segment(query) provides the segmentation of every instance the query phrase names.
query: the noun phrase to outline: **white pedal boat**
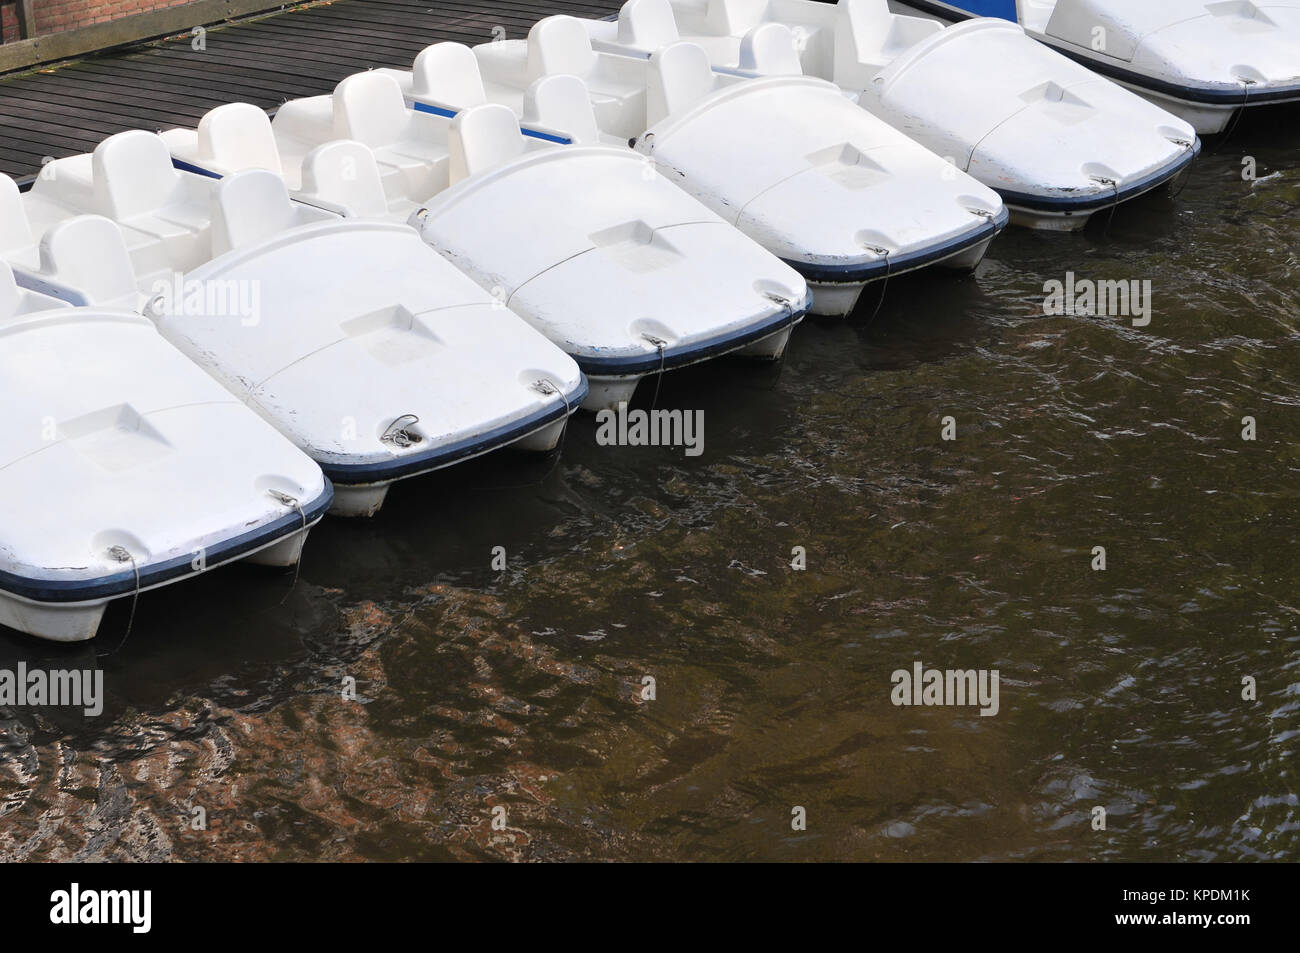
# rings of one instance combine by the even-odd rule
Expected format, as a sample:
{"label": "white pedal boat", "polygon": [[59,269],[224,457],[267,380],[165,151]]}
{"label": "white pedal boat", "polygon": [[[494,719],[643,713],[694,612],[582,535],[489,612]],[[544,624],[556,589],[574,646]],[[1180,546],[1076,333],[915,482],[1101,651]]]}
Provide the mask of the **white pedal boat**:
{"label": "white pedal boat", "polygon": [[[813,312],[839,316],[851,312],[866,283],[930,265],[972,270],[1008,217],[997,194],[853,104],[832,83],[806,76],[782,76],[748,80],[714,73],[702,48],[688,42],[669,45],[645,60],[593,50],[582,20],[557,15],[535,23],[527,40],[485,44],[474,49],[488,99],[511,107],[533,133],[631,143],[659,172],[800,272],[814,289]],[[540,101],[537,83],[568,73],[584,82],[590,107]],[[440,91],[420,88],[413,77],[408,93],[422,106],[439,108]]]}
{"label": "white pedal boat", "polygon": [[[320,467],[165,341],[146,318],[125,310],[79,307],[17,286],[11,267],[0,261],[0,490],[7,502],[0,524],[0,624],[45,639],[67,642],[93,638],[109,601],[173,583],[238,559],[279,567],[296,564],[309,531],[329,507],[333,492]],[[48,235],[41,254],[80,258],[86,270],[102,271],[101,238],[115,226],[100,218],[85,217],[64,223]],[[0,177],[0,206],[13,207],[18,195],[11,179]],[[21,222],[5,216],[4,237],[11,240]]]}
{"label": "white pedal boat", "polygon": [[997,17],[1020,23],[1029,35],[1097,72],[1132,89],[1192,124],[1201,136],[1224,132],[1238,109],[1300,101],[1300,0],[993,0],[906,0],[907,7],[951,21],[976,16]]}
{"label": "white pedal boat", "polygon": [[21,284],[89,304],[135,298],[165,338],[314,458],[335,484],[333,514],[370,515],[380,507],[392,483],[509,445],[538,451],[555,448],[570,414],[585,397],[586,380],[571,359],[424,244],[414,230],[404,225],[344,220],[331,212],[291,202],[279,177],[257,169],[221,181],[176,169],[161,137],[133,130],[107,138],[93,153],[49,162],[20,203],[35,235],[83,212],[102,214],[120,226],[134,271],[135,289],[97,287],[98,274],[69,281],[65,264],[15,244],[1,253],[13,265]]}
{"label": "white pedal boat", "polygon": [[885,0],[841,0],[834,5],[807,0],[628,0],[615,22],[584,20],[596,50],[645,57],[680,38],[704,47],[715,70],[742,75],[812,75],[834,82],[875,115],[1000,193],[1018,225],[1068,231],[1082,228],[1094,213],[1167,184],[1192,162],[1201,146],[1191,125],[1029,38],[1020,27],[1002,20],[982,19],[946,28],[932,20],[894,15]]}
{"label": "white pedal boat", "polygon": [[[647,171],[643,162],[626,150],[602,145],[564,146],[521,134],[515,115],[500,105],[484,105],[480,91],[474,107],[451,117],[418,112],[408,106],[396,78],[378,71],[347,77],[333,94],[283,103],[272,124],[261,110],[243,103],[219,107],[203,118],[197,131],[171,130],[163,135],[181,166],[223,176],[254,165],[281,173],[296,199],[361,220],[412,222],[428,243],[576,360],[591,381],[585,408],[596,411],[629,400],[642,378],[729,353],[764,359],[778,359],[811,300],[801,276],[684,193]],[[440,59],[455,83],[477,82],[473,54],[450,43]],[[464,71],[446,60],[458,52]]]}

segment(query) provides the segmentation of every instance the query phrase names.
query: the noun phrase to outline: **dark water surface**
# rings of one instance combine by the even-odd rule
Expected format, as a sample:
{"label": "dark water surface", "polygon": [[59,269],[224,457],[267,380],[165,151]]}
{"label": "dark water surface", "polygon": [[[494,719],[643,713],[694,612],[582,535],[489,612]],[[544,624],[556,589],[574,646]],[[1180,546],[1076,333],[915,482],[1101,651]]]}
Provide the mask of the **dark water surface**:
{"label": "dark water surface", "polygon": [[[0,857],[8,859],[417,859],[1296,860],[1300,831],[1296,753],[1300,743],[1300,332],[1300,113],[1254,116],[1196,166],[1182,194],[1153,196],[1074,236],[1009,230],[972,280],[932,275],[893,283],[879,316],[804,323],[781,371],[716,365],[665,379],[659,405],[705,410],[706,452],[597,446],[593,418],[579,418],[558,461],[500,457],[398,488],[373,522],[327,521],[313,533],[299,580],[239,566],[141,598],[131,636],[119,650],[129,607],[115,604],[95,642],[68,650],[10,634],[0,636],[2,665],[103,666],[109,704],[95,720],[64,710],[0,710]],[[1082,278],[1151,280],[1156,310],[1148,328],[1113,318],[1043,317],[1043,283],[1071,270]],[[1000,670],[1000,711],[891,705],[891,673],[913,665]],[[1259,180],[1242,181],[1242,156],[1257,158]],[[492,547],[506,548],[509,570],[490,570]],[[194,806],[207,812],[208,830],[186,829]],[[506,806],[508,830],[491,829],[492,806]],[[792,547],[806,547],[808,570],[790,569]],[[957,441],[940,440],[942,417],[956,418]],[[1241,699],[1243,676],[1257,679],[1258,701]],[[791,830],[792,807],[807,809],[807,831]],[[1091,570],[1093,546],[1106,547],[1107,571]],[[1242,440],[1242,417],[1256,418],[1258,440]],[[1093,807],[1107,809],[1107,830],[1092,830]],[[341,698],[345,676],[356,678],[358,701]],[[645,675],[656,679],[656,700],[641,699]]]}

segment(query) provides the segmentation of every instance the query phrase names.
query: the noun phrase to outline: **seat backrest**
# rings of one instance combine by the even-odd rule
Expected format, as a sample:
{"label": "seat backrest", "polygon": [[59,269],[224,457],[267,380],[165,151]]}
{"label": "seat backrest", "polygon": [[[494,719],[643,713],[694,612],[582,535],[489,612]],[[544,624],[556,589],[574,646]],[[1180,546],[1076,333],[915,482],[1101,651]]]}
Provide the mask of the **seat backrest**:
{"label": "seat backrest", "polygon": [[102,141],[94,151],[92,161],[93,192],[96,210],[117,221],[154,212],[168,204],[180,186],[181,173],[173,167],[170,153],[163,139],[156,134],[139,130],[132,130],[113,135]]}
{"label": "seat backrest", "polygon": [[837,7],[838,22],[836,26],[837,52],[840,44],[847,43],[856,53],[857,57],[879,50],[887,40],[893,25],[892,15],[886,0],[838,0]]}
{"label": "seat backrest", "polygon": [[738,64],[740,68],[769,75],[802,75],[802,69],[793,34],[789,28],[781,23],[769,22],[760,25],[747,32],[741,42]]}
{"label": "seat backrest", "polygon": [[635,49],[653,51],[676,42],[680,39],[673,9],[669,0],[627,0],[620,10],[618,18],[617,38],[619,43]]}
{"label": "seat backrest", "polygon": [[371,71],[355,74],[346,78],[336,86],[333,99],[334,133],[337,138],[351,139],[362,143],[373,149],[391,145],[406,137],[411,125],[412,112],[406,105],[402,90],[396,79],[386,74]]}
{"label": "seat backrest", "polygon": [[214,211],[212,221],[213,256],[248,245],[298,224],[298,216],[282,179],[268,170],[253,169],[240,172],[222,179],[214,194]]}
{"label": "seat backrest", "polygon": [[304,158],[302,168],[302,191],[304,199],[316,196],[346,211],[349,216],[382,217],[388,213],[388,204],[377,162],[372,151],[362,143],[350,140],[337,140],[315,148]]}
{"label": "seat backrest", "polygon": [[221,169],[232,172],[253,168],[265,169],[279,174],[282,170],[279,152],[272,130],[270,119],[263,109],[248,103],[229,103],[210,110],[200,120],[197,131],[199,155],[213,160]]}
{"label": "seat backrest", "polygon": [[552,74],[571,74],[585,79],[596,67],[598,60],[597,55],[592,48],[586,29],[580,21],[570,16],[558,15],[545,18],[534,24],[528,35],[528,79],[533,80]]}
{"label": "seat backrest", "polygon": [[525,92],[523,107],[524,120],[561,132],[577,144],[599,144],[600,136],[595,114],[585,83],[578,77],[568,74],[543,77],[533,82]]}
{"label": "seat backrest", "polygon": [[425,48],[417,56],[413,65],[412,91],[418,96],[424,96],[457,111],[473,107],[487,102],[477,58],[467,45],[451,42],[442,42]]}
{"label": "seat backrest", "polygon": [[13,179],[6,175],[0,174],[0,255],[28,248],[33,244],[34,240],[29,221],[24,208],[19,190]]}
{"label": "seat backrest", "polygon": [[706,21],[711,31],[720,35],[740,37],[760,23],[769,5],[769,0],[708,0]]}
{"label": "seat backrest", "polygon": [[695,43],[683,41],[655,51],[650,57],[647,81],[647,125],[652,126],[668,116],[688,108],[713,90],[715,83],[708,56],[704,49]]}
{"label": "seat backrest", "polygon": [[47,231],[40,241],[40,270],[59,283],[82,293],[89,304],[134,307],[137,295],[134,270],[122,232],[115,223],[99,215],[82,215],[58,223]]}
{"label": "seat backrest", "polygon": [[513,111],[509,107],[499,104],[486,104],[459,113],[450,123],[450,184],[454,185],[465,178],[488,171],[524,153],[525,144]]}

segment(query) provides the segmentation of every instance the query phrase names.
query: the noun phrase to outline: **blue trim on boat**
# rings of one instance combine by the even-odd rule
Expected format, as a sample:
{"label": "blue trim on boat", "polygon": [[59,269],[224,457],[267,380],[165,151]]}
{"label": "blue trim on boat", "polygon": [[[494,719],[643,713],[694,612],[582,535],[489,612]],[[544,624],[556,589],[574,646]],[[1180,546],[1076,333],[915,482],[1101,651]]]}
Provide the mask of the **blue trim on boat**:
{"label": "blue trim on boat", "polygon": [[[69,580],[43,579],[18,575],[0,570],[0,590],[34,602],[48,604],[66,604],[114,598],[134,593],[137,588],[135,568],[90,579]],[[333,501],[334,488],[327,479],[323,492],[300,512],[295,510],[265,525],[203,549],[204,558],[210,569],[242,557],[300,531],[305,521],[309,529],[326,513]],[[196,551],[169,560],[139,567],[139,589],[146,589],[200,573],[192,567]]]}
{"label": "blue trim on boat", "polygon": [[1055,42],[1051,37],[1033,37],[1059,53],[1103,76],[1184,102],[1197,105],[1235,107],[1254,106],[1300,99],[1300,84],[1258,90],[1253,86],[1242,86],[1234,88],[1188,86],[1172,83],[1131,70],[1115,64],[1094,58],[1070,46]]}
{"label": "blue trim on boat", "polygon": [[541,140],[563,145],[568,145],[572,144],[572,139],[567,137],[559,136],[528,128],[521,125],[520,130],[522,135]]}
{"label": "blue trim on boat", "polygon": [[571,355],[585,373],[591,376],[623,376],[672,370],[736,350],[776,333],[799,322],[806,314],[812,303],[812,296],[810,291],[797,307],[735,332],[720,334],[685,347],[665,350],[661,359],[659,352],[613,357],[597,357],[582,355]]}
{"label": "blue trim on boat", "polygon": [[202,175],[209,178],[220,179],[224,177],[219,174],[214,172],[173,156],[172,161],[173,167],[179,170]]}
{"label": "blue trim on boat", "polygon": [[457,115],[457,111],[451,110],[417,101],[412,101],[412,107],[414,111],[430,114],[445,118],[453,118]]}
{"label": "blue trim on boat", "polygon": [[998,189],[999,194],[1007,205],[1032,211],[1055,213],[1094,212],[1135,198],[1160,186],[1175,177],[1191,164],[1201,152],[1202,144],[1198,137],[1191,149],[1187,150],[1161,169],[1118,190],[1079,197],[1067,196],[1039,196]]}
{"label": "blue trim on boat", "polygon": [[524,418],[449,444],[375,463],[361,464],[335,464],[317,461],[328,477],[340,486],[362,486],[384,483],[425,473],[504,447],[566,416],[566,407],[569,414],[576,412],[589,393],[589,384],[584,374],[563,402],[558,396],[545,407]]}
{"label": "blue trim on boat", "polygon": [[[1300,99],[1300,84],[1257,91],[1252,87],[1226,89],[1220,86],[1208,87],[1189,86],[1173,83],[1153,77],[1111,62],[1092,57],[1074,46],[1044,35],[1028,35],[1057,52],[1106,77],[1192,104],[1216,106],[1251,106]],[[944,3],[927,0],[901,0],[905,5],[951,22],[977,18],[980,14]],[[1001,18],[1017,22],[1017,17],[1013,15]]]}
{"label": "blue trim on boat", "polygon": [[[564,145],[572,144],[571,138],[551,134],[528,128],[521,125],[520,131],[523,136]],[[457,111],[413,100],[412,105],[413,110],[445,118],[454,118],[458,113]]]}
{"label": "blue trim on boat", "polygon": [[796,269],[809,281],[824,283],[851,284],[883,278],[888,274],[895,276],[945,259],[993,238],[1003,230],[1009,221],[1009,210],[1004,206],[995,219],[986,222],[981,226],[947,241],[903,255],[878,258],[868,262],[839,265],[819,264],[783,259],[785,263]]}

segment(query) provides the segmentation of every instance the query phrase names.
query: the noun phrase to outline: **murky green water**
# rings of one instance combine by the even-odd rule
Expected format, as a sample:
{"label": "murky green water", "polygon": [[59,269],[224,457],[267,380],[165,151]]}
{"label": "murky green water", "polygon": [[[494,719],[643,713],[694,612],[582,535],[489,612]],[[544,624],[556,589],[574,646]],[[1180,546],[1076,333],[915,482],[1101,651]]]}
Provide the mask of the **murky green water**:
{"label": "murky green water", "polygon": [[[325,523],[314,534],[298,581],[238,566],[144,598],[125,646],[126,605],[115,606],[94,644],[66,651],[15,636],[0,636],[0,662],[103,667],[110,700],[97,720],[64,711],[0,711],[0,855],[8,859],[1072,859],[1296,859],[1300,832],[1296,755],[1300,737],[1300,493],[1300,114],[1255,117],[1197,166],[1181,195],[1152,197],[1077,236],[1007,232],[973,281],[937,276],[894,282],[879,316],[802,325],[781,372],[721,365],[666,379],[659,404],[705,410],[706,452],[597,447],[591,417],[574,425],[559,463],[503,457],[399,488],[376,521]],[[1151,280],[1156,311],[1145,329],[1114,318],[1043,317],[1043,283],[1071,270],[1080,277]],[[891,705],[891,672],[925,666],[1000,670],[1000,711]],[[1257,157],[1260,180],[1241,180],[1242,155]],[[506,548],[508,570],[490,570],[492,547]],[[793,546],[806,548],[807,571],[789,568]],[[955,417],[957,440],[941,441],[942,417]],[[1242,677],[1257,679],[1257,701],[1242,700]],[[807,831],[791,830],[793,807],[806,808]],[[1106,571],[1092,571],[1093,546],[1106,547]],[[505,806],[507,830],[492,830],[492,807]],[[1256,418],[1257,440],[1242,440],[1242,417]],[[341,698],[345,676],[356,678],[358,701]],[[1095,806],[1107,809],[1107,830],[1092,830]],[[192,830],[193,807],[206,811],[207,830]],[[655,700],[642,699],[644,676],[655,678]]]}

